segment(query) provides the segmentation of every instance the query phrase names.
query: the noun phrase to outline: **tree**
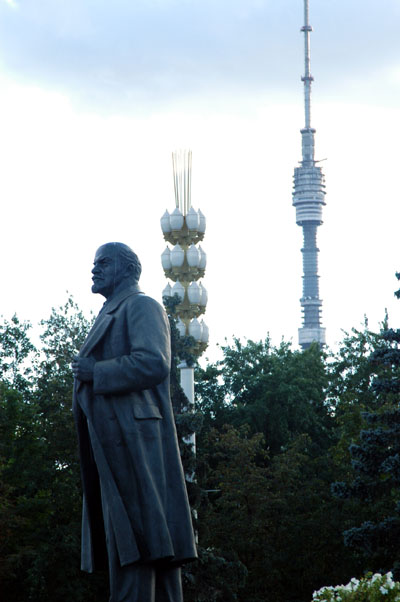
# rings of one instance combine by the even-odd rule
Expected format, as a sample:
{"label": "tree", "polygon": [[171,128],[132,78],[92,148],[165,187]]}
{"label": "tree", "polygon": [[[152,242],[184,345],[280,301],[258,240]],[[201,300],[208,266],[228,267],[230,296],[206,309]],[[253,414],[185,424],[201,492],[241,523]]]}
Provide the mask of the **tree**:
{"label": "tree", "polygon": [[204,548],[216,550],[230,562],[240,562],[245,566],[248,574],[245,585],[236,591],[237,598],[222,597],[222,600],[235,599],[248,602],[290,602],[309,601],[312,591],[328,581],[340,579],[348,566],[344,546],[337,528],[338,516],[337,505],[330,494],[330,481],[332,477],[332,466],[326,457],[315,458],[311,438],[304,433],[289,444],[286,450],[271,457],[266,451],[262,434],[250,434],[246,425],[238,429],[228,425],[222,431],[210,430],[207,436],[208,455],[205,459],[208,467],[205,481],[209,489],[209,502],[200,507],[199,536]]}
{"label": "tree", "polygon": [[349,475],[350,463],[349,446],[357,440],[360,431],[364,423],[363,413],[376,410],[381,404],[371,384],[378,376],[383,379],[390,376],[390,371],[387,366],[371,361],[371,356],[387,346],[382,334],[387,328],[388,319],[386,315],[379,332],[370,331],[367,319],[365,319],[363,330],[353,328],[350,333],[345,333],[339,349],[336,353],[329,356],[327,365],[329,381],[326,393],[328,403],[334,416],[336,437],[338,441],[333,451],[337,461],[337,466],[341,465],[344,471],[343,478]]}
{"label": "tree", "polygon": [[[171,392],[185,473],[197,476],[188,482],[189,497],[198,516],[199,562],[184,567],[185,599],[189,602],[309,602],[312,591],[325,584],[343,582],[369,568],[391,568],[398,558],[395,548],[399,522],[397,504],[399,497],[400,452],[398,448],[399,332],[383,328],[387,332],[354,331],[345,337],[338,354],[328,356],[315,345],[304,351],[293,351],[288,342],[274,348],[268,338],[264,342],[237,341],[222,347],[223,359],[202,369],[196,365],[191,337],[180,337],[175,329],[174,299],[167,304],[172,336]],[[70,360],[82,343],[90,324],[70,298],[64,306],[54,309],[42,325],[41,349],[36,350],[29,339],[30,326],[15,317],[0,324],[0,574],[3,596],[9,602],[26,600],[106,602],[107,574],[88,577],[79,571],[81,503],[79,466],[71,408],[72,384]],[[196,412],[188,411],[188,402],[179,384],[178,363],[182,359],[196,366]],[[188,434],[197,433],[197,456],[186,442]],[[331,482],[342,482],[341,497],[331,496]],[[348,534],[345,548],[341,532]]]}
{"label": "tree", "polygon": [[373,413],[365,413],[364,417],[369,428],[362,429],[358,443],[351,446],[350,451],[355,478],[350,484],[336,483],[333,490],[338,496],[355,498],[361,501],[364,509],[358,516],[365,520],[358,526],[354,526],[344,531],[344,540],[346,545],[360,553],[368,570],[385,571],[392,570],[399,575],[400,563],[400,555],[398,544],[400,533],[400,409],[394,409]]}
{"label": "tree", "polygon": [[199,369],[196,374],[198,407],[204,415],[205,429],[212,428],[220,429],[224,424],[231,424],[237,427],[247,423],[251,433],[262,433],[267,447],[271,455],[279,453],[300,434],[308,432],[315,447],[327,448],[330,436],[330,429],[333,423],[325,401],[325,389],[327,385],[327,379],[323,355],[316,344],[304,352],[292,350],[290,344],[282,342],[280,346],[275,349],[268,338],[264,341],[254,342],[250,340],[244,344],[236,338],[231,346],[222,347],[223,359],[203,370]]}
{"label": "tree", "polygon": [[341,520],[340,505],[330,494],[330,483],[335,477],[335,466],[330,451],[336,441],[334,416],[331,405],[326,403],[327,373],[324,355],[316,345],[303,352],[292,351],[287,342],[274,349],[268,339],[263,342],[248,341],[245,345],[236,339],[232,346],[223,347],[223,360],[197,371],[198,408],[204,413],[204,427],[198,438],[198,479],[209,495],[200,508],[199,537],[204,547],[214,549],[226,559],[243,563],[249,573],[245,587],[237,590],[237,600],[291,602],[310,599],[312,591],[330,579],[334,582],[341,579],[352,566],[343,544],[338,526]]}
{"label": "tree", "polygon": [[[80,530],[81,498],[79,468],[71,408],[72,390],[72,379],[69,367],[72,351],[79,346],[90,324],[78,311],[73,300],[69,299],[63,307],[52,311],[50,318],[42,323],[45,329],[42,339],[44,347],[41,357],[36,355],[28,373],[24,363],[27,353],[35,353],[27,335],[27,327],[14,316],[11,329],[6,321],[0,330],[3,365],[9,366],[0,387],[0,463],[2,485],[0,489],[0,520],[5,527],[0,536],[0,572],[2,580],[2,596],[9,602],[19,602],[23,600],[58,601],[77,600],[100,601],[106,588],[100,577],[89,581],[80,571]],[[10,343],[10,333],[14,336],[15,344]]]}
{"label": "tree", "polygon": [[[359,410],[362,422],[358,439],[349,446],[351,472],[346,480],[336,482],[333,486],[334,494],[350,503],[359,502],[358,521],[353,520],[352,525],[344,530],[344,540],[346,545],[358,553],[366,569],[385,571],[392,569],[396,576],[400,576],[400,554],[398,548],[398,542],[400,534],[400,410],[398,404],[398,395],[400,391],[400,331],[388,328],[387,319],[368,357],[365,367],[368,378],[365,383],[365,401]],[[400,279],[400,274],[395,275]],[[400,296],[399,291],[395,295]]]}
{"label": "tree", "polygon": [[29,338],[28,334],[32,326],[28,321],[21,322],[18,317],[14,314],[10,321],[4,320],[0,327],[0,372],[2,382],[17,390],[22,390],[26,391],[29,387],[29,380],[32,375],[37,355],[37,351]]}

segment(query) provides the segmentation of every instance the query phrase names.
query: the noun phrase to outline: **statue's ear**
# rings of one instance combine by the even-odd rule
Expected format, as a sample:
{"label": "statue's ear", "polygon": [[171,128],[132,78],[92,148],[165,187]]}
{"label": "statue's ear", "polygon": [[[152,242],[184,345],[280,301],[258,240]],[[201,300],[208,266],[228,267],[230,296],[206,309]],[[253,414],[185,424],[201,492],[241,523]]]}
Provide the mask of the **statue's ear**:
{"label": "statue's ear", "polygon": [[128,277],[133,277],[135,272],[135,268],[133,264],[131,263],[130,263],[126,265],[125,274]]}

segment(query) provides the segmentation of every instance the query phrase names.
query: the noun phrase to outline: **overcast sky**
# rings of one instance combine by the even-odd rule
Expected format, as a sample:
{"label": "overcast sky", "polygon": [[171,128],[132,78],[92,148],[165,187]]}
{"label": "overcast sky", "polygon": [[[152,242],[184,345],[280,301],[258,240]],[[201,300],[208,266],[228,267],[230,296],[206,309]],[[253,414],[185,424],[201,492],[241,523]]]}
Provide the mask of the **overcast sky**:
{"label": "overcast sky", "polygon": [[[193,154],[192,204],[208,217],[203,247],[209,258],[204,282],[210,297],[205,319],[211,331],[209,355],[213,357],[216,343],[234,335],[262,340],[269,332],[277,345],[282,337],[297,344],[302,287],[301,228],[297,227],[291,199],[293,169],[301,158],[301,128],[304,124],[302,75],[303,71],[303,0],[112,0],[0,0],[0,175],[2,286],[0,313],[9,318],[14,312],[34,323],[47,316],[52,306],[65,302],[67,289],[85,310],[97,311],[102,301],[90,293],[90,271],[96,246],[113,239],[128,243],[138,252],[143,264],[142,289],[159,299],[166,283],[159,258],[165,246],[158,222],[163,212],[174,208],[171,151],[191,147]],[[316,129],[316,153],[326,176],[327,191],[324,223],[318,230],[320,289],[328,344],[333,345],[341,338],[341,330],[360,326],[365,313],[375,329],[387,306],[392,327],[400,327],[400,306],[392,294],[397,286],[395,271],[400,270],[398,165],[400,158],[400,0],[310,0],[313,87],[312,124]]]}

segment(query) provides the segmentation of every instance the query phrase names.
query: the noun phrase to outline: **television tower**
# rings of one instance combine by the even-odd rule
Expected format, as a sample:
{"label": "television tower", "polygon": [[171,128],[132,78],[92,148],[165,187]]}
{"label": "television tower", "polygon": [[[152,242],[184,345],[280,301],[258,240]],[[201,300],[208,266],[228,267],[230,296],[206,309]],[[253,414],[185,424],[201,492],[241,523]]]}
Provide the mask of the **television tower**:
{"label": "television tower", "polygon": [[321,327],[321,312],[322,302],[319,297],[318,253],[317,242],[317,227],[322,224],[322,207],[325,203],[325,191],[324,176],[314,157],[314,135],[316,130],[311,127],[311,86],[313,79],[310,70],[310,33],[313,29],[309,23],[309,0],[304,0],[304,25],[301,29],[304,34],[305,66],[305,75],[301,78],[304,83],[305,117],[305,127],[301,129],[302,141],[302,159],[299,167],[295,167],[294,174],[293,204],[296,209],[296,223],[303,228],[304,245],[302,250],[303,258],[303,294],[300,300],[303,316],[303,324],[299,331],[299,345],[306,350],[313,342],[318,342],[321,346],[325,344],[325,328]]}

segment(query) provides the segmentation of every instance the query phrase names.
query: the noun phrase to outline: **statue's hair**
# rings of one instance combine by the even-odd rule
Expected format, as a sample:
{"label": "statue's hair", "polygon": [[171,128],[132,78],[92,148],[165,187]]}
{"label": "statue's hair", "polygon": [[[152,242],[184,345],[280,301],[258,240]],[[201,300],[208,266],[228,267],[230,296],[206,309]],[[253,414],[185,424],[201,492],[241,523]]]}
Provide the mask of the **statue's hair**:
{"label": "statue's hair", "polygon": [[142,267],[139,259],[135,252],[127,245],[123,243],[118,242],[106,243],[112,245],[115,249],[121,262],[125,266],[132,265],[134,269],[133,272],[133,277],[136,283],[139,281],[142,269]]}

